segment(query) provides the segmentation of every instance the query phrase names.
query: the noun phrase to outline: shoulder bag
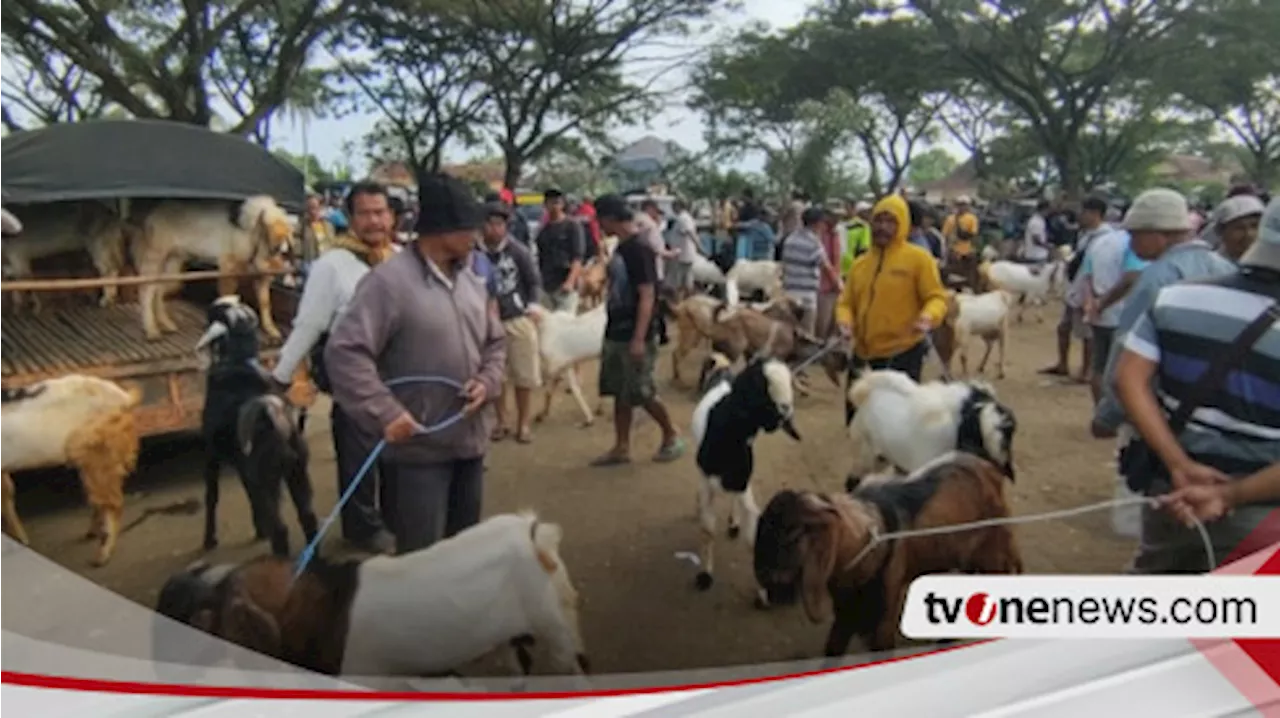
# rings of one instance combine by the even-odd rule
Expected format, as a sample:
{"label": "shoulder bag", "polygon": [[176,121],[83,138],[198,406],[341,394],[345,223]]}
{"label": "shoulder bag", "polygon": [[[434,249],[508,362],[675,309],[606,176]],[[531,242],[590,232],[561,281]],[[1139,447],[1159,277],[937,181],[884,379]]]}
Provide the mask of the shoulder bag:
{"label": "shoulder bag", "polygon": [[[1242,360],[1249,350],[1273,324],[1280,320],[1280,304],[1274,302],[1241,332],[1226,351],[1216,356],[1205,372],[1190,389],[1168,422],[1169,427],[1175,438],[1180,435],[1194,410],[1222,383],[1230,369]],[[1148,492],[1157,478],[1168,480],[1171,476],[1163,461],[1135,430],[1134,438],[1121,449],[1118,457],[1119,469],[1130,489],[1136,493],[1142,494]]]}

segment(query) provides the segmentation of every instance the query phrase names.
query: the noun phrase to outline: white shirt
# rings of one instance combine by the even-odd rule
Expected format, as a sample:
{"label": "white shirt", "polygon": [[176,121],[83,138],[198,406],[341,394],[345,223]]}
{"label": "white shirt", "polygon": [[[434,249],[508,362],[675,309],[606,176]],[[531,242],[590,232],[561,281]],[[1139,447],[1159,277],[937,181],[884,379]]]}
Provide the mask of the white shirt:
{"label": "white shirt", "polygon": [[336,246],[323,253],[312,265],[305,283],[291,330],[281,351],[273,376],[282,383],[289,382],[299,363],[305,358],[322,335],[331,329],[338,318],[344,313],[358,283],[371,270],[368,265],[349,250]]}
{"label": "white shirt", "polygon": [[[1079,275],[1085,279],[1085,287],[1091,289],[1094,296],[1100,298],[1109,292],[1120,282],[1126,271],[1126,259],[1129,252],[1130,240],[1128,232],[1113,227],[1111,231],[1096,236],[1090,244]],[[1094,325],[1107,328],[1115,328],[1118,324],[1125,302],[1121,300],[1114,303],[1100,314]]]}
{"label": "white shirt", "polygon": [[635,224],[638,231],[638,238],[650,247],[655,253],[656,278],[660,284],[664,278],[665,260],[660,254],[667,249],[661,231],[656,221],[645,212],[636,212],[635,217]]}
{"label": "white shirt", "polygon": [[692,264],[698,254],[697,245],[699,239],[696,222],[690,213],[682,210],[676,217],[676,228],[681,239],[679,261],[683,264]]}
{"label": "white shirt", "polygon": [[1028,221],[1024,235],[1024,258],[1030,261],[1047,261],[1049,257],[1049,250],[1047,246],[1047,226],[1045,218],[1037,212]]}

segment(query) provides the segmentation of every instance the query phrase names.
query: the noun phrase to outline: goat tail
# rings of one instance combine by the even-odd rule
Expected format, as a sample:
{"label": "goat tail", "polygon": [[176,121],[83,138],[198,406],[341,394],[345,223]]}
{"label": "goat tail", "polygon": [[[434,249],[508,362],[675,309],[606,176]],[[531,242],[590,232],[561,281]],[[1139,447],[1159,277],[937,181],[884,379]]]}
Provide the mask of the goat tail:
{"label": "goat tail", "polygon": [[530,519],[530,536],[534,551],[541,566],[549,574],[557,573],[561,565],[559,550],[563,533],[559,525],[541,521],[530,512],[524,515]]}
{"label": "goat tail", "polygon": [[916,393],[918,386],[909,376],[901,372],[890,370],[869,371],[861,375],[850,387],[848,393],[848,400],[855,407],[861,406],[873,391],[878,389],[893,392],[905,397],[910,397]]}

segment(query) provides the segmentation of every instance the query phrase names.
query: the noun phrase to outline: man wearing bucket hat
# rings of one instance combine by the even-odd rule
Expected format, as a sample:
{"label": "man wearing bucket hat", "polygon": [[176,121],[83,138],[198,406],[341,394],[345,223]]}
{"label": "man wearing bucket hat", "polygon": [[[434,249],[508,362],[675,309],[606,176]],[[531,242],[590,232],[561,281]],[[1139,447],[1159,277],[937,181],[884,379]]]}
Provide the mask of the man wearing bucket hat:
{"label": "man wearing bucket hat", "polygon": [[[389,517],[399,554],[425,548],[478,522],[481,512],[483,465],[493,427],[492,412],[483,411],[501,392],[506,365],[506,341],[499,315],[489,307],[487,283],[474,270],[474,246],[487,214],[465,182],[441,173],[419,177],[419,207],[415,242],[368,273],[358,285],[345,313],[335,326],[324,356],[336,401],[362,429],[382,436],[387,442],[382,464],[388,471],[391,496],[383,513]],[[385,380],[421,376],[441,377],[463,383],[462,393],[423,387],[413,414]],[[464,419],[434,434],[417,435],[418,424],[442,419],[457,411],[461,402]]]}
{"label": "man wearing bucket hat", "polygon": [[1260,219],[1265,209],[1263,202],[1254,195],[1239,195],[1225,199],[1215,210],[1208,225],[1204,229],[1201,238],[1209,244],[1218,248],[1222,255],[1233,262],[1237,262],[1253,243],[1258,234]]}
{"label": "man wearing bucket hat", "polygon": [[[1126,338],[1117,363],[1115,384],[1126,412],[1154,458],[1128,478],[1130,485],[1154,495],[1212,485],[1244,507],[1206,525],[1218,562],[1232,553],[1243,555],[1280,539],[1280,522],[1267,519],[1280,505],[1280,497],[1257,494],[1251,490],[1258,482],[1266,483],[1280,465],[1280,416],[1263,387],[1280,373],[1280,203],[1273,203],[1265,218],[1262,235],[1241,258],[1239,271],[1199,281],[1174,283],[1161,289]],[[1139,573],[1198,573],[1209,571],[1197,532],[1178,523],[1173,517],[1149,508],[1143,512],[1140,545],[1132,570]],[[1187,401],[1194,402],[1186,423],[1174,430],[1166,413]],[[1215,370],[1228,372],[1203,389],[1196,388],[1200,377],[1221,361],[1230,361]],[[1247,487],[1242,502],[1238,486]],[[1242,353],[1232,359],[1233,348]]]}
{"label": "man wearing bucket hat", "polygon": [[1114,388],[1116,362],[1125,337],[1139,319],[1151,306],[1157,293],[1164,287],[1180,281],[1210,278],[1232,273],[1237,269],[1205,242],[1191,237],[1186,200],[1181,194],[1169,189],[1157,188],[1143,193],[1136,198],[1126,214],[1122,226],[1131,234],[1131,247],[1140,258],[1149,261],[1128,295],[1114,333],[1103,376],[1100,399],[1095,407],[1092,429],[1095,438],[1112,438],[1125,420],[1125,412],[1118,402]]}

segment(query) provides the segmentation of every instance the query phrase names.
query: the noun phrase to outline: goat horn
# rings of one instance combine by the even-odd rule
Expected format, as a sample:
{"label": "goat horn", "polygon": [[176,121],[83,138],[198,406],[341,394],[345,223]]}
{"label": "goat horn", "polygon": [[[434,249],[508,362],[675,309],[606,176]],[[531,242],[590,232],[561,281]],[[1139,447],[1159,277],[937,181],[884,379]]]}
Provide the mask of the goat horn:
{"label": "goat horn", "polygon": [[209,325],[205,332],[199,340],[195,347],[195,351],[199,351],[203,349],[210,343],[224,336],[229,332],[229,328],[222,321],[215,321]]}

